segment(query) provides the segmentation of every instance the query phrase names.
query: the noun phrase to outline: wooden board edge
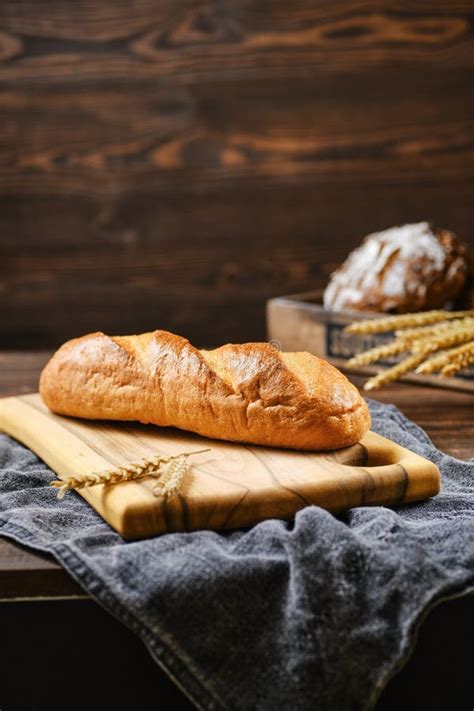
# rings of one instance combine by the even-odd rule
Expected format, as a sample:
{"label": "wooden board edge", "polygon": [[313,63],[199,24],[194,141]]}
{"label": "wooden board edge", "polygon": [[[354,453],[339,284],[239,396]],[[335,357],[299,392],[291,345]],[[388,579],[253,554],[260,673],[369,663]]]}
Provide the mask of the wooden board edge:
{"label": "wooden board edge", "polygon": [[[370,453],[370,460],[362,467],[331,463],[341,475],[339,490],[335,492],[331,490],[330,482],[319,481],[317,492],[311,490],[311,484],[300,485],[294,490],[283,487],[277,498],[277,504],[271,512],[265,506],[265,487],[248,491],[244,505],[245,511],[239,510],[240,517],[236,526],[233,514],[239,505],[234,496],[230,496],[221,516],[216,503],[223,504],[208,498],[203,504],[203,521],[208,523],[207,528],[218,530],[250,526],[268,518],[290,519],[305,505],[321,505],[328,510],[336,512],[359,505],[393,505],[426,498],[437,494],[440,486],[440,474],[438,468],[428,460],[376,433],[369,432],[360,442]],[[203,526],[188,527],[185,496],[169,502],[155,498],[151,501],[125,505],[116,499],[108,507],[107,502],[113,491],[102,492],[103,486],[80,492],[85,500],[125,539],[133,540],[167,532],[195,530]],[[42,442],[45,422],[52,431],[61,426],[39,409],[32,419],[30,409],[20,396],[0,399],[0,428],[15,437],[29,447],[54,469],[59,464],[50,455]],[[66,428],[60,435],[71,439],[71,448],[77,448],[77,439]],[[95,452],[96,466],[106,468],[108,462]],[[30,425],[25,434],[25,416]],[[367,498],[366,490],[376,492]],[[63,468],[65,460],[61,459],[58,467]],[[90,471],[90,461],[83,471]],[[376,482],[385,484],[378,490]],[[365,481],[368,486],[356,488]],[[8,425],[4,418],[8,412]]]}

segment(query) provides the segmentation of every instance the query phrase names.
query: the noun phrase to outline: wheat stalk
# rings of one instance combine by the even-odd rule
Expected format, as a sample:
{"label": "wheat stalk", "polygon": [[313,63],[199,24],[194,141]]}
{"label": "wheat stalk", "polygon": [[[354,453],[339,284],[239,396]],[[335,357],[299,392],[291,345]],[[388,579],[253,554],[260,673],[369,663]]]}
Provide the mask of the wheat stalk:
{"label": "wheat stalk", "polygon": [[474,342],[469,342],[460,346],[448,350],[434,356],[422,363],[416,370],[417,373],[425,374],[432,373],[436,371],[440,371],[445,375],[451,375],[472,364],[474,357]]}
{"label": "wheat stalk", "polygon": [[474,317],[474,309],[465,311],[451,312],[436,310],[424,312],[390,316],[377,319],[372,319],[353,323],[345,328],[346,332],[354,334],[369,334],[385,332],[392,332],[398,329],[403,329],[413,327],[418,327],[453,319],[459,319],[469,317]]}
{"label": "wheat stalk", "polygon": [[84,475],[73,475],[61,480],[52,481],[50,485],[58,489],[58,499],[62,499],[68,491],[81,489],[98,485],[115,485],[127,481],[131,481],[147,477],[157,477],[166,476],[167,467],[175,461],[184,462],[184,470],[178,483],[174,488],[174,493],[178,493],[179,488],[187,468],[187,460],[189,456],[209,451],[209,448],[170,456],[158,455],[111,469]]}
{"label": "wheat stalk", "polygon": [[172,497],[179,493],[180,488],[187,470],[187,455],[184,454],[167,463],[160,478],[154,486],[153,489],[155,495],[162,495],[167,499]]}
{"label": "wheat stalk", "polygon": [[364,389],[371,390],[396,380],[406,373],[416,369],[416,373],[431,373],[439,370],[442,376],[451,376],[474,363],[474,310],[469,311],[449,312],[437,311],[384,318],[352,324],[346,330],[352,333],[379,333],[387,331],[395,331],[395,337],[392,341],[359,354],[349,360],[348,367],[358,367],[368,365],[389,356],[401,353],[408,353],[407,357],[392,368],[380,372],[365,383]]}
{"label": "wheat stalk", "polygon": [[474,344],[467,344],[471,346],[470,350],[461,355],[456,357],[449,363],[448,363],[442,368],[441,373],[444,376],[448,377],[452,376],[471,365],[474,364]]}
{"label": "wheat stalk", "polygon": [[402,375],[413,370],[421,363],[424,358],[424,355],[419,354],[417,355],[412,355],[402,361],[390,369],[381,372],[367,381],[364,385],[364,390],[369,391],[399,379]]}
{"label": "wheat stalk", "polygon": [[446,332],[454,328],[467,327],[474,326],[474,317],[467,317],[455,320],[450,320],[417,328],[412,328],[398,329],[394,332],[396,337],[405,341],[412,341],[421,338],[441,335]]}
{"label": "wheat stalk", "polygon": [[390,356],[405,352],[409,348],[406,342],[397,339],[396,341],[373,348],[355,356],[348,361],[347,366],[351,368],[355,368],[368,365]]}
{"label": "wheat stalk", "polygon": [[457,328],[453,323],[453,328],[440,335],[429,338],[418,339],[413,342],[411,347],[414,353],[418,353],[427,355],[436,351],[471,341],[474,337],[474,328],[464,328],[466,327]]}

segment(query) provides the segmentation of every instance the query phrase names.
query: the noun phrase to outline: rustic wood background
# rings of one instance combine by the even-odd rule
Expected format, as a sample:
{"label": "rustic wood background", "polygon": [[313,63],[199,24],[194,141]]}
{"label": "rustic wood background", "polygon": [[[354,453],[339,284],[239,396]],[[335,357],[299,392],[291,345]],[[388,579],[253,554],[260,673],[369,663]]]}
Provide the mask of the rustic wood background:
{"label": "rustic wood background", "polygon": [[472,243],[473,162],[473,2],[437,0],[136,0],[0,0],[0,348],[46,347],[83,332],[99,329],[122,334],[160,327],[178,331],[200,344],[264,338],[264,303],[271,296],[323,286],[329,273],[366,232],[401,222],[430,219],[457,231]]}

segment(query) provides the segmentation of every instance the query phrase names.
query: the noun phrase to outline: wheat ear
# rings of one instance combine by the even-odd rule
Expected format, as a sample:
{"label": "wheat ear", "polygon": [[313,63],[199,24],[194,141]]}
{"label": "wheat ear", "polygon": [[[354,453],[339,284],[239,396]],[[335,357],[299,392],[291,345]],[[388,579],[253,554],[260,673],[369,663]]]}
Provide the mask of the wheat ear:
{"label": "wheat ear", "polygon": [[143,459],[138,462],[134,462],[112,469],[105,470],[84,475],[72,475],[62,480],[58,480],[51,482],[51,486],[58,488],[58,498],[62,499],[69,490],[76,490],[101,484],[109,485],[143,478],[159,468],[162,463],[168,461],[168,457],[160,455],[151,458]]}
{"label": "wheat ear", "polygon": [[384,318],[352,324],[346,330],[352,333],[375,333],[387,331],[395,331],[396,338],[392,341],[359,354],[349,360],[347,366],[352,367],[364,366],[391,355],[408,352],[409,356],[390,369],[380,372],[363,386],[367,390],[371,390],[396,380],[406,373],[416,369],[416,373],[431,373],[438,370],[445,376],[454,375],[474,362],[474,310],[453,312],[435,311]]}
{"label": "wheat ear", "polygon": [[376,347],[359,354],[350,359],[347,363],[347,367],[354,368],[365,366],[387,357],[407,351],[410,347],[403,340],[397,340],[396,341]]}
{"label": "wheat ear", "polygon": [[395,332],[396,338],[406,341],[411,341],[423,338],[441,335],[447,331],[450,331],[455,328],[457,329],[463,327],[474,327],[474,317],[468,317],[460,319],[447,321],[416,328],[397,329]]}
{"label": "wheat ear", "polygon": [[439,370],[444,375],[453,375],[457,372],[467,367],[473,363],[474,355],[474,343],[469,342],[459,346],[442,352],[423,362],[416,370],[417,373],[425,374],[432,373]]}
{"label": "wheat ear", "polygon": [[369,391],[396,380],[402,375],[413,370],[424,360],[425,356],[424,354],[419,354],[415,355],[411,355],[390,369],[381,372],[367,381],[364,385],[364,390]]}
{"label": "wheat ear", "polygon": [[449,312],[440,310],[436,310],[418,313],[405,314],[385,317],[377,319],[372,319],[353,323],[345,328],[346,332],[354,334],[368,334],[385,332],[389,332],[412,327],[418,327],[441,322],[446,320],[459,319],[469,317],[474,317],[474,309],[465,311]]}
{"label": "wheat ear", "polygon": [[427,354],[441,349],[471,340],[473,336],[474,318],[466,318],[435,325],[396,331],[396,339],[356,355],[347,362],[347,367],[354,368],[365,366],[391,356],[412,350],[414,354],[423,352]]}
{"label": "wheat ear", "polygon": [[160,478],[154,486],[152,491],[158,496],[163,496],[167,499],[174,497],[178,494],[187,470],[187,455],[183,454],[166,464]]}
{"label": "wheat ear", "polygon": [[110,469],[85,475],[73,475],[61,480],[56,480],[50,483],[52,486],[58,489],[58,499],[62,499],[69,490],[77,490],[102,484],[105,485],[113,485],[127,481],[131,481],[151,476],[156,477],[161,477],[163,473],[163,466],[184,457],[186,463],[188,457],[197,454],[211,450],[204,449],[191,452],[186,452],[171,456],[159,455],[121,466],[114,469]]}
{"label": "wheat ear", "polygon": [[474,345],[471,344],[471,349],[466,351],[463,355],[458,356],[444,366],[441,371],[441,375],[447,377],[453,376],[460,371],[474,364]]}
{"label": "wheat ear", "polygon": [[458,327],[453,325],[453,328],[437,336],[424,338],[415,340],[411,346],[413,352],[427,355],[436,351],[471,341],[474,336],[474,328]]}

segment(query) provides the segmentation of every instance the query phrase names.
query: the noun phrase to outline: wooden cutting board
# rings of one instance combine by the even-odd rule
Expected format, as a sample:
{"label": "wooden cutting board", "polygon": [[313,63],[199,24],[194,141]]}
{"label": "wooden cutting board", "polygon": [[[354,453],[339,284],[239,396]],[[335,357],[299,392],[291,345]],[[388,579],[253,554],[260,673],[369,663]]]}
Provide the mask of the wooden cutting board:
{"label": "wooden cutting board", "polygon": [[423,499],[438,494],[441,475],[434,464],[380,436],[370,432],[356,445],[335,452],[310,453],[214,441],[178,430],[136,424],[78,420],[54,415],[48,411],[37,394],[0,399],[0,429],[26,445],[50,466],[59,477],[88,474],[160,454],[170,455],[207,448],[211,450],[189,458],[189,468],[180,495],[168,501],[152,492],[152,480],[131,481],[112,486],[99,485],[81,490],[81,494],[124,538],[133,539],[169,532],[209,529],[217,530],[245,527],[268,518],[291,519],[300,508],[313,504],[334,512],[361,505],[394,505]]}

